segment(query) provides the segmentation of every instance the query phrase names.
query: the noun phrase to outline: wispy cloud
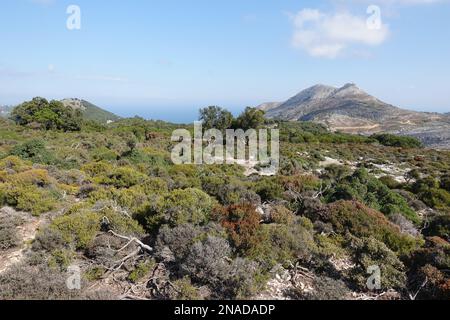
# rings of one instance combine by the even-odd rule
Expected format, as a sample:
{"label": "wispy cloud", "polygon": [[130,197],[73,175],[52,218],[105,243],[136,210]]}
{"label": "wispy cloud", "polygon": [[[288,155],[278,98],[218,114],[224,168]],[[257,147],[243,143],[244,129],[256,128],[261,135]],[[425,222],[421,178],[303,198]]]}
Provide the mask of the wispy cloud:
{"label": "wispy cloud", "polygon": [[367,16],[362,17],[353,15],[348,12],[329,13],[325,13],[315,9],[303,9],[296,14],[290,16],[294,27],[294,32],[292,38],[292,45],[297,48],[302,49],[312,56],[316,57],[331,58],[335,58],[341,55],[347,50],[355,45],[374,46],[382,44],[387,38],[389,34],[389,29],[387,25],[381,23],[379,28],[369,28],[367,21]]}

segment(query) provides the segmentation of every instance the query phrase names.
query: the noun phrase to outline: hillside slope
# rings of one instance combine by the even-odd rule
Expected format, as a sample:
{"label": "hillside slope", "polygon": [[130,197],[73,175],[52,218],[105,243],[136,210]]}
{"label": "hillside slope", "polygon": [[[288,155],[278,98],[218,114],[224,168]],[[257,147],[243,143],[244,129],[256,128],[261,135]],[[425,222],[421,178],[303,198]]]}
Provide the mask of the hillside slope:
{"label": "hillside slope", "polygon": [[73,109],[77,109],[81,110],[85,119],[94,121],[105,124],[110,122],[114,122],[120,119],[120,117],[93,104],[87,101],[79,99],[65,99],[61,102],[66,106],[72,107]]}

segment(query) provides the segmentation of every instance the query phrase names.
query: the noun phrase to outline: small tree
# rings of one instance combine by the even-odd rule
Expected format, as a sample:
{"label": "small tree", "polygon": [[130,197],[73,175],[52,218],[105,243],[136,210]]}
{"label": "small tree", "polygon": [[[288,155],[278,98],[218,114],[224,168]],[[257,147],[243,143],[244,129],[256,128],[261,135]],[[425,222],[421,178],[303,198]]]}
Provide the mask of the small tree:
{"label": "small tree", "polygon": [[247,107],[243,113],[237,118],[233,126],[237,129],[244,129],[242,130],[255,129],[260,128],[265,122],[265,112],[262,110],[256,109],[258,108]]}
{"label": "small tree", "polygon": [[233,115],[228,111],[220,107],[216,106],[210,106],[206,108],[200,109],[200,120],[203,121],[203,128],[206,130],[213,128],[220,130],[224,130],[230,128],[233,122]]}

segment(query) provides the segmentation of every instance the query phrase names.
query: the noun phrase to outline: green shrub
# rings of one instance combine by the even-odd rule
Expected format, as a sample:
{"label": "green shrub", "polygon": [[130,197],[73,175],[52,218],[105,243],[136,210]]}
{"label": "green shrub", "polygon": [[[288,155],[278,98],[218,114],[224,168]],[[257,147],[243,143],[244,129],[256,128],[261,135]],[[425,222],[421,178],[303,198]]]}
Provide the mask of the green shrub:
{"label": "green shrub", "polygon": [[98,183],[107,185],[111,185],[117,188],[129,188],[133,186],[141,184],[145,182],[147,178],[147,176],[141,173],[130,167],[120,167],[114,169],[105,176],[97,178]]}
{"label": "green shrub", "polygon": [[378,179],[389,188],[392,189],[399,189],[401,186],[401,184],[391,176],[384,176]]}
{"label": "green shrub", "polygon": [[120,234],[125,234],[129,236],[132,235],[138,237],[144,236],[144,231],[137,221],[126,215],[126,213],[120,212],[110,206],[106,206],[105,208],[97,212],[97,214],[105,219],[106,218],[108,222],[108,227],[112,230]]}
{"label": "green shrub", "polygon": [[74,253],[70,250],[68,250],[63,248],[61,249],[57,249],[52,251],[48,263],[50,267],[54,268],[58,268],[61,270],[67,270],[67,269],[70,265],[74,257]]}
{"label": "green shrub", "polygon": [[428,225],[424,231],[424,234],[428,236],[437,236],[447,240],[448,241],[450,241],[450,215],[448,214],[444,214],[442,215],[438,215],[432,218]]}
{"label": "green shrub", "polygon": [[56,160],[55,156],[49,151],[46,149],[44,141],[39,139],[35,139],[23,143],[13,148],[10,154],[21,158],[25,160],[29,160],[34,163],[49,164],[55,164]]}
{"label": "green shrub", "polygon": [[270,217],[272,222],[278,224],[283,224],[288,225],[294,222],[295,218],[295,214],[291,211],[285,207],[281,205],[277,205],[273,207],[272,207],[270,211]]}
{"label": "green shrub", "polygon": [[63,240],[69,245],[73,245],[77,249],[85,249],[91,242],[99,231],[100,227],[101,217],[97,213],[89,212],[84,212],[80,213],[76,213],[69,215],[65,215],[55,218],[49,227],[60,233]]}
{"label": "green shrub", "polygon": [[101,279],[105,273],[106,271],[106,269],[100,266],[92,266],[94,267],[90,267],[84,274],[84,277],[89,281],[96,281]]}
{"label": "green shrub", "polygon": [[0,204],[4,205],[8,205],[22,211],[30,212],[35,215],[38,215],[52,210],[57,206],[57,201],[54,194],[44,189],[32,185],[24,186],[5,184],[0,183]]}
{"label": "green shrub", "polygon": [[0,252],[3,250],[7,250],[11,248],[15,247],[19,245],[20,241],[17,231],[17,226],[20,222],[16,217],[5,214],[0,213]]}
{"label": "green shrub", "polygon": [[422,147],[422,143],[417,139],[412,137],[402,136],[398,136],[390,134],[377,134],[370,137],[374,139],[375,139],[380,143],[385,146],[397,147],[404,148],[418,148]]}
{"label": "green shrub", "polygon": [[95,162],[89,163],[84,165],[81,170],[85,172],[92,177],[98,176],[105,175],[112,171],[113,169],[112,165],[107,162],[103,161],[99,161],[101,162]]}
{"label": "green shrub", "polygon": [[450,175],[445,175],[441,177],[440,186],[440,188],[445,190],[449,192],[450,192]]}
{"label": "green shrub", "polygon": [[381,290],[394,289],[401,290],[405,288],[406,284],[406,279],[405,268],[403,264],[399,259],[396,254],[389,249],[385,244],[373,238],[353,238],[351,241],[351,249],[353,253],[353,259],[356,264],[355,268],[351,270],[350,277],[360,290],[367,290],[367,281],[370,275],[368,273],[369,268],[375,266],[380,268],[381,274]]}
{"label": "green shrub", "polygon": [[233,181],[220,185],[217,190],[214,194],[219,201],[223,205],[236,205],[244,203],[250,203],[254,205],[258,205],[262,202],[260,196],[246,186],[242,182]]}
{"label": "green shrub", "polygon": [[47,170],[39,169],[33,169],[12,175],[9,182],[24,186],[30,185],[34,185],[40,187],[45,187],[50,185],[51,181],[49,176]]}
{"label": "green shrub", "polygon": [[232,126],[236,129],[242,129],[245,131],[249,129],[257,129],[261,127],[265,122],[265,112],[256,108],[247,107],[235,120]]}
{"label": "green shrub", "polygon": [[439,209],[444,210],[450,210],[450,193],[445,190],[441,189],[437,189],[433,188],[434,189],[430,189],[422,194],[421,197],[422,201],[426,203],[430,207]]}
{"label": "green shrub", "polygon": [[92,152],[92,158],[96,161],[113,161],[117,160],[119,156],[116,152],[105,147],[101,147],[94,149]]}
{"label": "green shrub", "polygon": [[425,246],[414,251],[405,259],[410,271],[414,273],[420,269],[428,264],[433,266],[438,269],[444,271],[450,269],[450,244],[446,241],[438,237],[431,237],[427,239]]}
{"label": "green shrub", "polygon": [[304,293],[302,290],[295,295],[299,298],[307,300],[319,301],[326,300],[324,301],[337,300],[348,300],[350,296],[351,292],[347,285],[343,281],[323,276],[321,276],[314,279],[313,284],[313,290],[309,292]]}
{"label": "green shrub", "polygon": [[281,185],[279,185],[275,179],[271,178],[265,178],[255,182],[255,186],[254,189],[256,193],[260,196],[263,202],[270,201],[282,198],[283,192],[284,191]]}
{"label": "green shrub", "polygon": [[339,234],[344,235],[348,232],[358,237],[371,237],[384,243],[392,250],[398,253],[408,253],[419,245],[420,241],[406,234],[402,234],[399,228],[388,220],[384,215],[357,202],[345,201],[339,201],[327,206],[326,211],[321,215],[321,219],[325,222],[331,223],[335,232]]}
{"label": "green shrub", "polygon": [[25,161],[22,159],[16,156],[9,156],[0,160],[0,170],[8,170],[6,169],[12,170],[15,172],[20,172],[25,171],[31,169],[31,167],[32,163],[29,161]]}
{"label": "green shrub", "polygon": [[160,200],[155,211],[149,213],[147,220],[150,228],[154,228],[162,224],[166,223],[173,227],[183,224],[190,223],[196,225],[201,225],[206,223],[209,221],[211,212],[215,204],[212,198],[202,191],[198,189],[190,188],[191,189],[179,190],[174,190],[162,198]]}
{"label": "green shrub", "polygon": [[149,274],[154,268],[156,264],[154,260],[147,260],[139,263],[132,272],[128,275],[128,280],[134,283],[136,283],[143,278]]}
{"label": "green shrub", "polygon": [[410,220],[417,224],[420,224],[420,219],[416,213],[409,206],[407,201],[399,194],[389,189],[389,187],[368,173],[367,169],[359,169],[351,176],[349,176],[339,182],[331,192],[328,197],[328,201],[331,202],[338,200],[359,200],[372,208],[380,211],[387,215],[398,213],[403,215]]}
{"label": "green shrub", "polygon": [[201,300],[199,289],[192,285],[191,279],[187,276],[184,277],[175,281],[174,282],[174,286],[175,286],[177,290],[177,294],[175,298],[177,300]]}
{"label": "green shrub", "polygon": [[247,257],[259,263],[263,269],[268,271],[277,264],[281,264],[287,266],[298,261],[308,263],[317,250],[312,233],[304,227],[298,222],[288,225],[262,225],[258,235],[258,241],[252,244],[246,253]]}

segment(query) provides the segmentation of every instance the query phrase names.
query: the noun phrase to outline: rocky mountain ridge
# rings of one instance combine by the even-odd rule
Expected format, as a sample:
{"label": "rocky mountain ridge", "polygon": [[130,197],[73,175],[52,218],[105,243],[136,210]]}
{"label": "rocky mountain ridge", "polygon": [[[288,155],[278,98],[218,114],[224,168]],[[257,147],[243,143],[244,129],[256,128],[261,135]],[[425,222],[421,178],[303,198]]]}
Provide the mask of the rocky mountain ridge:
{"label": "rocky mountain ridge", "polygon": [[367,135],[384,132],[417,137],[427,146],[435,148],[450,148],[450,118],[449,114],[432,113],[412,111],[400,108],[384,102],[365,92],[354,84],[350,83],[340,88],[323,85],[316,85],[302,91],[283,103],[275,102],[262,104],[258,108],[265,111],[268,118],[290,121],[311,121],[324,124],[332,130],[350,133]]}

